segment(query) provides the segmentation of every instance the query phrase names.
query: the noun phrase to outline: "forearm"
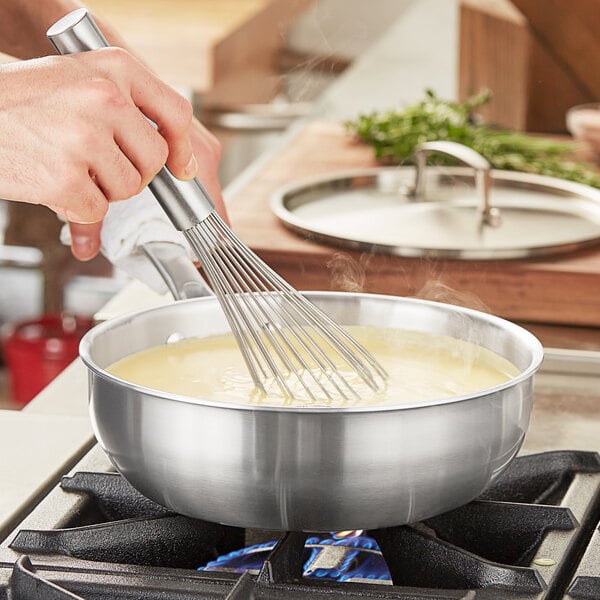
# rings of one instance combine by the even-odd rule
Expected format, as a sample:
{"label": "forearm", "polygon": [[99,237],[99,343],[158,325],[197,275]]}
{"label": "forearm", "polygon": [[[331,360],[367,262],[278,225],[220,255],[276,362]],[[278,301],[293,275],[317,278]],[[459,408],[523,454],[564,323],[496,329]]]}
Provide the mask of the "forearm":
{"label": "forearm", "polygon": [[[83,5],[77,0],[0,0],[0,52],[19,58],[25,59],[54,54],[54,49],[46,37],[46,31],[57,20],[69,12]],[[126,47],[124,40],[105,22],[95,14],[96,21],[112,45]]]}

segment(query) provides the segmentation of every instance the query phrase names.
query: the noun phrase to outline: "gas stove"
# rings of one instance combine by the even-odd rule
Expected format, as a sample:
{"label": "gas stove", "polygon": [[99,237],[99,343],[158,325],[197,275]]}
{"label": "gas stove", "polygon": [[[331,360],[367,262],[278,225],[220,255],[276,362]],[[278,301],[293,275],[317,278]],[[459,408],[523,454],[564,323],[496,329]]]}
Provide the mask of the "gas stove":
{"label": "gas stove", "polygon": [[[0,495],[12,499],[0,525],[0,600],[109,599],[163,600],[323,598],[329,600],[357,598],[393,599],[550,600],[600,599],[600,352],[592,350],[546,350],[544,365],[536,377],[536,395],[529,428],[522,451],[492,487],[474,502],[419,523],[373,531],[314,533],[261,531],[224,526],[176,515],[140,496],[113,468],[103,451],[92,443],[87,414],[87,374],[82,364],[75,364],[13,420],[4,415],[0,449],[15,465]],[[18,473],[30,474],[34,461],[39,464],[34,481],[21,483]],[[597,349],[596,334],[590,338]]]}
{"label": "gas stove", "polygon": [[600,455],[594,452],[551,451],[517,457],[501,477],[477,500],[445,514],[406,526],[367,531],[320,533],[259,531],[221,525],[174,514],[141,496],[119,474],[112,472],[103,452],[96,446],[48,495],[0,546],[0,598],[5,600],[132,598],[139,600],[248,599],[342,598],[511,600],[600,599]]}

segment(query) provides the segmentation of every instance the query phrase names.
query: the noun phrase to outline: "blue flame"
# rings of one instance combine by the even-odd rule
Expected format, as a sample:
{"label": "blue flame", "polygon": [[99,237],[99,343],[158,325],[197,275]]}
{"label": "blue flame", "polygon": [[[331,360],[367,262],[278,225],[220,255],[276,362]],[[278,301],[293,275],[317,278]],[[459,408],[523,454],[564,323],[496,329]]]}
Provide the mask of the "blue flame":
{"label": "blue flame", "polygon": [[[334,532],[328,537],[311,537],[306,540],[305,546],[308,556],[303,567],[304,577],[340,581],[368,581],[391,584],[391,576],[376,541],[368,536],[362,535],[362,531],[352,531],[350,532]],[[199,568],[206,571],[225,571],[241,573],[247,571],[257,574],[271,551],[276,547],[276,540],[229,552]],[[319,566],[319,559],[322,552],[326,552],[328,546],[344,547],[345,549],[335,567],[325,568]]]}

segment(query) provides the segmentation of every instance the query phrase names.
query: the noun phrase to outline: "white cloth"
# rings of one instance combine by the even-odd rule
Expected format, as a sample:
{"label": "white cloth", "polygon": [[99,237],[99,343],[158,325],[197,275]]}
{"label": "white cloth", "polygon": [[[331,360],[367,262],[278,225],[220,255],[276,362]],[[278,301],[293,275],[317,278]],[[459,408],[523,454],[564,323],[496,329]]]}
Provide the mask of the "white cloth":
{"label": "white cloth", "polygon": [[[112,264],[134,278],[141,281],[160,294],[166,293],[167,287],[159,274],[140,248],[146,242],[172,242],[184,248],[187,254],[192,258],[191,250],[182,233],[176,230],[148,188],[145,188],[141,193],[127,200],[111,203],[101,231],[101,252]],[[68,225],[64,225],[61,234],[61,242],[70,246],[70,235]]]}

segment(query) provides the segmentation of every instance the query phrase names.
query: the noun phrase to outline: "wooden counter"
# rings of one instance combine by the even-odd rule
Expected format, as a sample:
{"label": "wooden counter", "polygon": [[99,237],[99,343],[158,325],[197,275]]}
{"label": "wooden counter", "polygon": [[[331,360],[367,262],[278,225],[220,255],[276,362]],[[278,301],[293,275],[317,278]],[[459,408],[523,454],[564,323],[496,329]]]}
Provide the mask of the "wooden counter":
{"label": "wooden counter", "polygon": [[327,290],[361,290],[369,292],[422,297],[483,309],[510,319],[527,322],[599,327],[600,323],[600,248],[547,259],[499,261],[461,261],[403,258],[342,250],[305,239],[285,228],[272,213],[268,204],[272,194],[284,184],[310,176],[341,170],[375,166],[371,148],[354,142],[345,134],[342,125],[334,122],[314,122],[301,131],[284,149],[265,164],[252,179],[230,198],[229,211],[234,231],[273,268],[297,288]]}

